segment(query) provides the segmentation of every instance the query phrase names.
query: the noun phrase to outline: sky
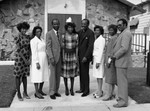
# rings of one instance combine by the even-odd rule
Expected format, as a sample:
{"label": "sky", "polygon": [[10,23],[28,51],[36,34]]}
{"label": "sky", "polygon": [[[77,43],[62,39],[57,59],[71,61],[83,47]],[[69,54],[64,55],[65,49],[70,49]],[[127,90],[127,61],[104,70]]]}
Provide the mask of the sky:
{"label": "sky", "polygon": [[126,0],[134,4],[138,4],[142,2],[143,1],[147,1],[145,0]]}

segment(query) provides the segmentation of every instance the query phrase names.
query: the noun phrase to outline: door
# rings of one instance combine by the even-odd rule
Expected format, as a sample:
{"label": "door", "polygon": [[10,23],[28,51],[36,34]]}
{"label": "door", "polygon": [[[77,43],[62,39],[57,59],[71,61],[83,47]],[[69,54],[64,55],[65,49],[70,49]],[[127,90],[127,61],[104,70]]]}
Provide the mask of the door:
{"label": "door", "polygon": [[80,14],[48,14],[48,31],[52,29],[52,27],[51,23],[52,19],[57,18],[60,22],[60,29],[59,29],[61,33],[64,33],[65,32],[65,28],[64,27],[66,22],[66,18],[67,20],[70,16],[72,19],[72,20],[76,25],[76,31],[80,30],[81,26],[82,15]]}

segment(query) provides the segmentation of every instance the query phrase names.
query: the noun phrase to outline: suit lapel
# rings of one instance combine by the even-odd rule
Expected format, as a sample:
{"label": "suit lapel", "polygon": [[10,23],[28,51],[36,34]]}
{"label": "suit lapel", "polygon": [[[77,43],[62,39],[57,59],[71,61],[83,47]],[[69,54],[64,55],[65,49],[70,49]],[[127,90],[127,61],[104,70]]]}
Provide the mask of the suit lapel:
{"label": "suit lapel", "polygon": [[54,38],[54,39],[57,43],[58,44],[60,45],[59,40],[57,36],[54,31],[55,30],[52,30],[52,34]]}
{"label": "suit lapel", "polygon": [[[82,32],[81,33],[81,37],[80,35],[81,38],[80,43],[79,43],[80,45],[87,36],[88,30],[87,28],[87,31],[85,32],[86,33]],[[82,34],[84,33],[84,35]]]}

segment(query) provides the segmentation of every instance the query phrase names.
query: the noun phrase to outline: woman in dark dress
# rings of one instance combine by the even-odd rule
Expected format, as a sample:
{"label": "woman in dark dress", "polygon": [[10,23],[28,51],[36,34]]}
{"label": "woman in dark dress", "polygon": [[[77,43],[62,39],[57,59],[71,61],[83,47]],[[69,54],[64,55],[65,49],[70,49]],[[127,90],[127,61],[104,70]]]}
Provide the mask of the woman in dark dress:
{"label": "woman in dark dress", "polygon": [[110,58],[108,57],[111,57],[113,52],[113,48],[115,44],[115,42],[117,38],[117,26],[112,24],[113,25],[109,25],[108,28],[109,33],[110,37],[107,44],[106,48],[105,63],[106,64],[105,67],[105,82],[106,82],[108,87],[106,88],[108,88],[105,96],[103,99],[103,101],[107,101],[111,99],[112,99],[113,95],[114,87],[115,86],[117,82],[116,77],[116,70],[114,61],[111,61],[110,63]]}
{"label": "woman in dark dress", "polygon": [[75,30],[75,24],[71,22],[68,22],[65,26],[66,33],[63,35],[62,36],[62,43],[63,51],[62,49],[63,55],[62,70],[62,77],[64,77],[65,91],[66,96],[68,96],[69,95],[68,82],[67,82],[69,77],[71,82],[70,94],[73,96],[74,96],[74,90],[73,92],[74,82],[74,76],[75,78],[78,74],[78,67],[77,57],[78,53],[77,55],[78,50],[77,52],[78,46],[78,36]]}
{"label": "woman in dark dress", "polygon": [[[27,76],[29,76],[30,56],[31,53],[30,48],[30,38],[26,33],[30,26],[27,22],[21,22],[23,23],[19,23],[17,26],[18,31],[19,31],[18,35],[14,38],[14,41],[16,45],[15,61],[14,68],[14,74],[16,78],[16,86],[18,99],[21,101],[23,101],[23,98],[30,99],[30,98],[27,93]],[[23,93],[23,97],[21,95],[20,88],[21,82],[23,82],[23,89],[24,89]]]}

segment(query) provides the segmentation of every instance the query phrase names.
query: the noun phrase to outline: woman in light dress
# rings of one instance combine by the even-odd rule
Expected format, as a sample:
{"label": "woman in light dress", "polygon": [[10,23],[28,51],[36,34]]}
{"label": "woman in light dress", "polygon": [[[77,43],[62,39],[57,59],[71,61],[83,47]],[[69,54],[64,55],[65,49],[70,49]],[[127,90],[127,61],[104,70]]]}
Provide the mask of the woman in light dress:
{"label": "woman in light dress", "polygon": [[92,95],[95,97],[93,98],[98,98],[103,96],[102,85],[104,73],[104,54],[105,42],[105,38],[103,36],[104,30],[102,26],[98,26],[98,25],[94,27],[94,30],[96,39],[94,43],[93,58],[94,58],[93,61],[93,75],[96,79],[97,77],[98,88],[96,93]]}
{"label": "woman in light dress", "polygon": [[34,38],[30,41],[32,56],[31,69],[31,82],[33,82],[35,87],[35,97],[40,99],[44,99],[43,95],[44,96],[46,95],[42,90],[44,82],[45,81],[47,80],[49,73],[49,69],[47,60],[46,51],[46,46],[45,42],[43,38],[41,38],[42,28],[39,26],[35,26],[33,30],[33,34]]}

